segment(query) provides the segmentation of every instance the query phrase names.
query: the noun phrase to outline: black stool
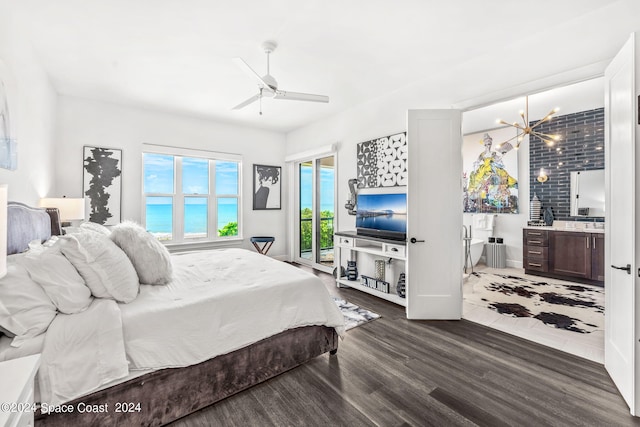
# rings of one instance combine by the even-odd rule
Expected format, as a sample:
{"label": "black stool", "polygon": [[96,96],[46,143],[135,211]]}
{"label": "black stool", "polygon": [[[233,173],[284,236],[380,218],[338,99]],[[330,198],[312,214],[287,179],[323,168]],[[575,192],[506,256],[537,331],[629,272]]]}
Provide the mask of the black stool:
{"label": "black stool", "polygon": [[[253,245],[260,254],[266,255],[276,238],[269,236],[255,236],[250,238],[250,240]],[[260,247],[259,243],[264,244]]]}

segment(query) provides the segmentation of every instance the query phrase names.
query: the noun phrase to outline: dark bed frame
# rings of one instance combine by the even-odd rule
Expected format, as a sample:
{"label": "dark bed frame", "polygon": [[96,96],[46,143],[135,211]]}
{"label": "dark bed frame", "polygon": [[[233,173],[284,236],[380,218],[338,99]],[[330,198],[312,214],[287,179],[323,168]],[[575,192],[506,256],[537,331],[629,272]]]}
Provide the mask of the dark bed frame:
{"label": "dark bed frame", "polygon": [[[39,426],[74,426],[85,425],[118,426],[126,425],[157,426],[169,423],[294,368],[326,352],[336,354],[338,346],[338,338],[335,329],[323,326],[309,326],[288,330],[233,352],[213,358],[198,364],[182,368],[172,368],[155,371],[82,397],[67,403],[77,409],[80,403],[87,405],[108,405],[108,412],[83,412],[43,414],[37,411],[34,422]],[[25,251],[29,242],[35,239],[46,240],[53,234],[59,234],[60,227],[57,210],[33,208],[16,202],[8,202],[8,254]],[[118,406],[125,409],[132,408],[133,412],[115,412]]]}

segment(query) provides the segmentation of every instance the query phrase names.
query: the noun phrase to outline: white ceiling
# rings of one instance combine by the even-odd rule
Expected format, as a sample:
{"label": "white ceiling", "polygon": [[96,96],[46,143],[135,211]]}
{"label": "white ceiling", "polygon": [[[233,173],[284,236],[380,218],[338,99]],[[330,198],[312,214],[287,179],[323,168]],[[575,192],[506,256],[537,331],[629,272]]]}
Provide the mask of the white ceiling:
{"label": "white ceiling", "polygon": [[[484,97],[496,91],[611,59],[633,30],[640,30],[640,0],[459,0],[455,1],[415,0],[181,0],[28,0],[2,1],[24,37],[29,37],[56,90],[61,94],[161,110],[286,132],[376,98],[415,85],[424,93],[429,105],[447,106],[457,102]],[[231,58],[241,57],[259,72],[265,73],[265,57],[259,45],[266,40],[275,40],[280,45],[271,57],[271,72],[284,90],[330,95],[330,104],[265,99],[263,105],[264,115],[259,117],[257,103],[237,112],[230,108],[257,92],[256,84],[236,67]]]}

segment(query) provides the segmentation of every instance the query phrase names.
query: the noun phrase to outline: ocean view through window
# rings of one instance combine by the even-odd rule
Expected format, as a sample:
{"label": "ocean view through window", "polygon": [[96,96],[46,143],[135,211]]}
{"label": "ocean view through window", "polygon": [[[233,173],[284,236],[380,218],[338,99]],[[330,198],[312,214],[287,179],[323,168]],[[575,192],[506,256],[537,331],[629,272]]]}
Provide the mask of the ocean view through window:
{"label": "ocean view through window", "polygon": [[[222,240],[241,236],[240,215],[241,210],[240,187],[240,179],[241,163],[239,157],[234,155],[218,156],[213,153],[182,149],[167,149],[168,153],[156,152],[143,152],[143,205],[145,228],[160,240],[169,243],[181,243]],[[153,150],[161,151],[162,147]]]}

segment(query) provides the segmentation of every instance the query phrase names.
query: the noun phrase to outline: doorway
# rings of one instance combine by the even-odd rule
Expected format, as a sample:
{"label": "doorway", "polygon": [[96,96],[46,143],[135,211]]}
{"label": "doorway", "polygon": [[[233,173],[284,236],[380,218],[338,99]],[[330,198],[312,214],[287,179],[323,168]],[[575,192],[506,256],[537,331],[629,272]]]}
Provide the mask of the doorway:
{"label": "doorway", "polygon": [[[596,307],[604,307],[604,288],[590,286],[586,280],[584,286],[576,287],[574,282],[525,275],[523,268],[523,228],[537,216],[529,212],[537,208],[529,204],[536,197],[542,203],[542,211],[551,206],[554,216],[554,229],[562,231],[579,231],[590,232],[602,227],[601,209],[595,209],[593,203],[587,216],[571,209],[572,171],[604,170],[604,116],[604,82],[603,77],[529,95],[529,122],[540,120],[554,107],[560,107],[560,111],[547,123],[554,128],[543,132],[562,135],[561,139],[550,147],[537,139],[532,146],[528,138],[523,139],[519,151],[503,149],[499,153],[505,166],[509,171],[508,157],[516,154],[517,168],[511,175],[518,178],[518,211],[514,213],[492,212],[484,216],[471,210],[464,215],[463,223],[471,239],[467,273],[475,262],[481,261],[472,268],[476,274],[465,280],[463,289],[464,303],[463,318],[602,363],[604,359],[604,315],[579,305],[572,311],[558,303],[550,305],[537,304],[537,296],[527,298],[495,291],[509,288],[530,290],[538,295],[551,292],[561,293],[566,289],[586,289],[580,294]],[[463,134],[472,137],[463,156],[471,160],[464,163],[467,174],[484,148],[481,142],[484,135],[489,134],[498,148],[516,134],[501,135],[500,130],[513,128],[495,125],[497,119],[522,123],[519,112],[526,104],[522,97],[474,110],[466,110],[463,115]],[[542,321],[538,311],[564,315],[589,323],[589,327],[555,327]],[[488,244],[489,238],[500,239],[506,260],[497,255],[497,251],[491,252],[492,262],[487,262],[482,246],[497,248]],[[547,268],[549,254],[544,250],[526,253],[541,254],[533,261],[541,265],[541,270]],[[520,311],[516,314],[499,313],[497,307],[511,307]],[[573,116],[582,118],[575,125],[568,123]],[[551,291],[533,283],[547,283]],[[594,126],[601,121],[603,126]],[[545,175],[541,180],[541,169]],[[509,141],[515,145],[516,139]]]}
{"label": "doorway", "polygon": [[306,159],[295,163],[296,177],[296,198],[297,202],[296,215],[296,238],[295,261],[330,273],[333,269],[334,255],[333,238],[336,222],[336,205],[335,201],[336,173],[336,165],[335,154]]}

